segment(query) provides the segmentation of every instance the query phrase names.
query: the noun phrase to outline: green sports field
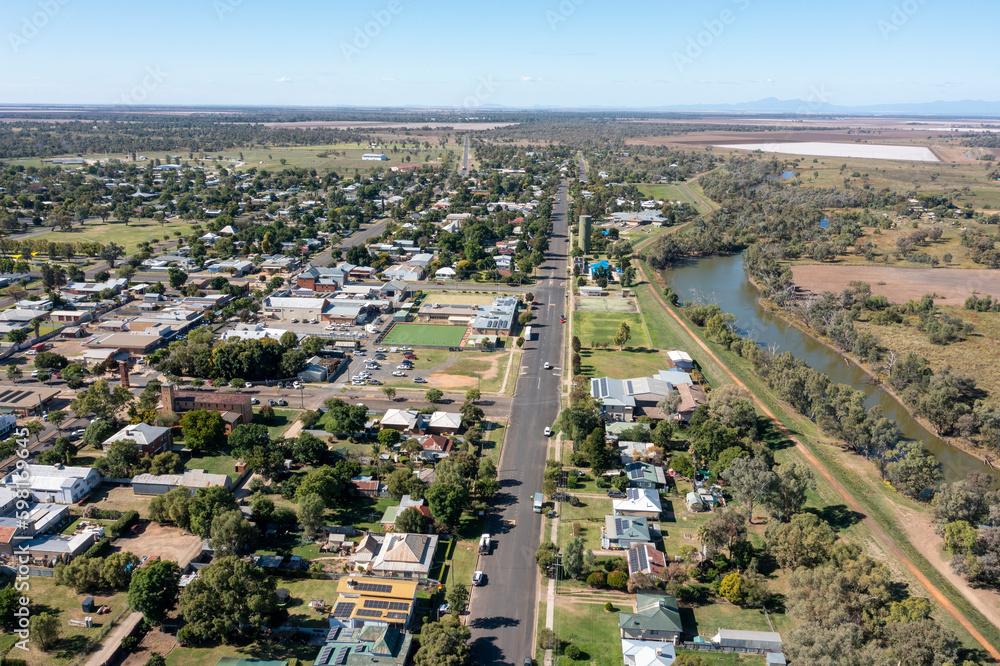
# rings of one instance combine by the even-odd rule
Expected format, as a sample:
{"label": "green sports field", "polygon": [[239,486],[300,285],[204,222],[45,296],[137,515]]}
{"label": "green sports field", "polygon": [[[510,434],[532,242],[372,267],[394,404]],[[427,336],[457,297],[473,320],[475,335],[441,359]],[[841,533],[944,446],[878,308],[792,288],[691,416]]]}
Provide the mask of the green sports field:
{"label": "green sports field", "polygon": [[459,347],[468,327],[461,326],[426,324],[408,324],[396,323],[380,343],[384,345],[446,346],[451,347]]}

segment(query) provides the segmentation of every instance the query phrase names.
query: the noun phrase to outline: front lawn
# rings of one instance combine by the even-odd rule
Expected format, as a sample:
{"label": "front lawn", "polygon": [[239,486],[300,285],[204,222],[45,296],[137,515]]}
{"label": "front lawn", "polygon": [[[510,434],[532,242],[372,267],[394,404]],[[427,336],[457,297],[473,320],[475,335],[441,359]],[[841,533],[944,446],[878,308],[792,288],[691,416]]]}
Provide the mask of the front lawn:
{"label": "front lawn", "polygon": [[323,628],[330,627],[327,615],[309,608],[309,604],[312,599],[319,599],[324,601],[328,607],[332,607],[337,597],[337,581],[333,580],[303,579],[293,579],[277,578],[277,587],[288,589],[290,594],[288,604],[286,608],[289,614],[289,624],[293,626]]}
{"label": "front lawn", "polygon": [[[580,603],[567,603],[557,603],[554,613],[554,630],[562,645],[554,662],[560,666],[573,666],[580,663],[586,663],[595,666],[620,666],[622,662],[621,646],[617,612],[606,613],[602,604]],[[574,645],[582,651],[580,659],[575,662],[561,654],[568,645]]]}
{"label": "front lawn", "polygon": [[237,460],[230,455],[222,454],[211,454],[203,452],[193,452],[188,460],[185,464],[185,469],[200,469],[212,474],[224,474],[234,480],[240,475],[234,470]]}
{"label": "front lawn", "polygon": [[590,378],[606,376],[617,379],[622,379],[638,377],[649,377],[655,375],[658,371],[668,369],[669,363],[664,352],[655,349],[641,348],[626,348],[623,352],[613,349],[606,350],[588,349],[582,349],[580,353],[582,362],[581,369],[582,374]]}
{"label": "front lawn", "polygon": [[573,537],[573,522],[577,523],[579,527],[579,535],[584,538],[585,549],[596,550],[601,549],[601,529],[604,524],[605,516],[612,513],[612,504],[609,498],[580,498],[581,506],[573,507],[567,502],[560,503],[560,522],[558,530],[557,542],[560,547],[564,547]]}

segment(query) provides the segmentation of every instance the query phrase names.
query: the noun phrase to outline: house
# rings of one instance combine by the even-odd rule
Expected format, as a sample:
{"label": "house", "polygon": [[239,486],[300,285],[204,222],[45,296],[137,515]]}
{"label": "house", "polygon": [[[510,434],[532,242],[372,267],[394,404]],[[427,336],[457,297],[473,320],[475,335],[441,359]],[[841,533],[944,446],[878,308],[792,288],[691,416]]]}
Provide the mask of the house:
{"label": "house", "polygon": [[423,279],[425,272],[425,268],[410,263],[405,264],[398,264],[384,270],[382,275],[391,280],[416,281]]}
{"label": "house", "polygon": [[[661,371],[657,376],[622,379],[603,377],[591,379],[591,395],[601,402],[603,414],[610,420],[630,422],[640,416],[647,416],[654,419],[664,419],[672,415],[664,414],[658,406],[662,399],[674,390],[678,391],[685,409],[689,409],[692,414],[695,407],[705,401],[704,390],[690,383],[690,378],[686,376],[685,383],[674,384],[661,378],[667,371]],[[689,401],[684,403],[686,395]]]}
{"label": "house", "polygon": [[74,324],[87,322],[91,319],[91,315],[88,311],[72,310],[59,310],[50,312],[50,320],[56,323],[67,323]]}
{"label": "house", "polygon": [[277,318],[288,320],[293,319],[299,319],[305,321],[312,319],[319,319],[329,302],[324,298],[281,297],[272,296],[264,300],[263,311],[277,316]]}
{"label": "house", "polygon": [[390,666],[403,666],[407,663],[412,646],[413,634],[403,632],[392,626],[371,625],[355,628],[341,625],[339,621],[331,620],[331,628],[327,635],[313,666],[369,666],[377,665]]}
{"label": "house", "polygon": [[628,422],[618,421],[611,421],[606,424],[605,431],[608,439],[618,439],[627,431],[633,428],[638,428],[643,429],[648,432],[651,430],[651,425],[647,423]]}
{"label": "house", "polygon": [[101,476],[95,469],[82,467],[66,467],[61,464],[51,465],[43,465],[27,464],[22,471],[15,471],[5,477],[0,484],[10,490],[27,490],[32,501],[43,503],[66,504],[74,504],[85,498],[89,493],[101,483]]}
{"label": "house", "polygon": [[601,260],[588,265],[588,275],[593,279],[596,273],[606,271],[613,271],[610,262],[606,260]]}
{"label": "house", "polygon": [[653,443],[647,442],[625,441],[619,440],[617,443],[623,466],[638,461],[644,461],[658,464],[662,458],[662,452]]}
{"label": "house", "polygon": [[207,270],[211,273],[222,273],[231,274],[237,277],[242,277],[249,273],[253,268],[253,263],[245,260],[231,260],[218,262],[210,266]]}
{"label": "house", "polygon": [[626,639],[621,640],[623,658],[625,666],[671,666],[676,660],[675,644],[659,641],[641,641]]}
{"label": "house", "polygon": [[646,574],[658,578],[662,576],[663,571],[666,567],[666,558],[665,553],[656,549],[652,544],[639,544],[629,549],[626,557],[628,565],[628,572],[630,576],[639,573]]}
{"label": "house", "polygon": [[667,483],[665,474],[661,466],[639,461],[635,461],[625,465],[625,472],[628,477],[630,486],[636,488],[662,489],[666,487]]}
{"label": "house", "polygon": [[629,517],[607,515],[602,533],[601,544],[602,549],[620,549],[625,550],[637,545],[651,544],[651,534],[649,525],[646,518],[638,517]]}
{"label": "house", "polygon": [[403,432],[407,432],[415,428],[419,415],[417,410],[411,409],[407,410],[394,408],[386,411],[380,422],[381,427],[385,428],[389,428]]}
{"label": "house", "polygon": [[278,342],[287,331],[286,329],[272,328],[267,327],[262,324],[237,324],[233,329],[226,331],[222,334],[221,339],[226,340],[236,338],[244,340],[270,338]]}
{"label": "house", "polygon": [[335,291],[346,282],[349,271],[342,267],[315,267],[310,265],[302,272],[296,276],[296,283],[298,287],[310,289],[317,292],[330,292]]}
{"label": "house", "polygon": [[110,290],[118,294],[129,282],[124,279],[109,279],[108,281],[100,283],[73,282],[62,289],[68,293],[88,296],[100,293],[105,290]]}
{"label": "house", "polygon": [[416,500],[407,495],[403,495],[398,505],[388,507],[380,521],[380,525],[385,528],[391,528],[395,523],[397,516],[409,508],[417,508],[427,519],[431,519],[430,511],[425,499]]}
{"label": "house", "polygon": [[451,279],[456,276],[456,272],[453,268],[449,267],[442,267],[435,272],[435,277],[441,279]]}
{"label": "house", "polygon": [[626,488],[626,498],[613,501],[613,513],[617,516],[630,516],[651,518],[655,519],[659,517],[662,511],[662,505],[657,491],[643,488]]}
{"label": "house", "polygon": [[710,641],[724,648],[746,648],[759,649],[768,652],[782,652],[782,640],[780,634],[776,632],[733,630],[719,628],[718,633]]}
{"label": "house", "polygon": [[421,422],[421,430],[433,434],[455,434],[461,429],[462,421],[461,413],[453,412],[436,411],[430,415],[425,424]]}
{"label": "house", "polygon": [[180,487],[188,488],[193,497],[198,488],[206,488],[219,486],[232,490],[232,479],[226,474],[208,474],[205,470],[187,469],[181,474],[167,474],[163,475],[141,474],[134,477],[131,482],[134,495],[162,495]]}
{"label": "house", "polygon": [[386,485],[381,483],[376,479],[369,475],[352,477],[350,484],[350,493],[354,496],[360,496],[372,498],[386,497],[390,496]]}
{"label": "house", "polygon": [[107,439],[103,444],[104,451],[108,451],[110,445],[114,442],[127,439],[135,442],[142,453],[148,455],[153,455],[170,449],[173,443],[171,429],[166,427],[154,426],[143,423],[128,425],[114,435]]}
{"label": "house", "polygon": [[390,626],[403,631],[409,627],[415,608],[418,582],[409,580],[399,580],[352,575],[343,577],[338,581],[337,588],[338,595],[330,615],[331,626],[343,626],[355,628],[370,626]]}
{"label": "house", "polygon": [[229,434],[236,425],[253,422],[253,413],[251,403],[251,398],[248,394],[236,393],[223,393],[211,391],[178,391],[173,382],[164,382],[161,387],[161,412],[181,414],[194,410],[207,410],[220,412],[226,425],[225,434]]}
{"label": "house", "polygon": [[448,456],[453,445],[453,440],[442,435],[432,434],[418,438],[425,458],[434,461],[444,457]]}
{"label": "house", "polygon": [[387,578],[419,579],[428,577],[432,567],[439,537],[435,535],[392,533],[388,533],[382,539],[380,548],[373,558],[369,568],[371,575]]}
{"label": "house", "polygon": [[683,629],[677,601],[675,596],[644,593],[636,593],[636,613],[619,613],[619,626],[622,638],[633,640],[673,642],[681,636]]}
{"label": "house", "polygon": [[675,387],[681,399],[677,407],[673,418],[678,421],[688,421],[692,417],[695,410],[701,405],[707,403],[707,397],[704,390],[699,386],[691,384],[680,384]]}

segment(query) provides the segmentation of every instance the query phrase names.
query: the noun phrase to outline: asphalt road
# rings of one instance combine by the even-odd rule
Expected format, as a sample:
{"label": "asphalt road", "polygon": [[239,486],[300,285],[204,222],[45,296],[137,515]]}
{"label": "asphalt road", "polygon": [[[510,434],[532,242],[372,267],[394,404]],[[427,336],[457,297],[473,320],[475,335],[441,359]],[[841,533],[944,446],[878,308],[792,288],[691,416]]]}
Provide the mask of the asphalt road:
{"label": "asphalt road", "polygon": [[[567,185],[564,181],[559,190],[553,210],[554,229],[545,263],[539,269],[540,278],[533,290],[539,305],[531,325],[538,339],[526,343],[499,473],[501,489],[496,495],[486,529],[494,536],[492,554],[480,556],[480,568],[486,575],[486,585],[474,589],[470,608],[469,625],[472,630],[472,662],[476,664],[521,664],[524,657],[535,654],[533,639],[538,601],[537,567],[534,558],[541,536],[541,515],[532,511],[532,495],[541,490],[548,445],[542,431],[556,420],[560,406],[564,327],[559,320],[565,313],[568,247],[567,232]],[[550,370],[542,369],[545,361],[555,366]]]}
{"label": "asphalt road", "polygon": [[459,170],[459,176],[463,177],[463,178],[468,176],[470,170],[469,157],[469,147],[470,143],[469,136],[467,133],[464,140],[464,145],[462,161]]}

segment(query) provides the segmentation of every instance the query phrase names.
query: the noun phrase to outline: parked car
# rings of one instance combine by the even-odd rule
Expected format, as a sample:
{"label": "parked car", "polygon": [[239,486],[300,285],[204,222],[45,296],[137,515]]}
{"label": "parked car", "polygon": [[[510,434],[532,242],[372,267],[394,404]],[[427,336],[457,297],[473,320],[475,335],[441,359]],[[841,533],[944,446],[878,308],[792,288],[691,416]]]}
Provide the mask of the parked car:
{"label": "parked car", "polygon": [[33,370],[31,374],[32,379],[33,378],[37,378],[39,373],[39,371],[37,370]]}
{"label": "parked car", "polygon": [[375,358],[378,360],[386,360],[387,357],[383,354],[379,353],[380,354],[376,354]]}
{"label": "parked car", "polygon": [[382,385],[382,382],[376,379],[368,379],[367,382],[368,385],[375,385],[377,386]]}
{"label": "parked car", "polygon": [[552,368],[552,366],[549,362],[545,362],[543,366],[544,369],[548,370]]}
{"label": "parked car", "polygon": [[428,382],[423,378],[421,377],[416,377],[413,379],[414,383],[424,384]]}
{"label": "parked car", "polygon": [[397,366],[397,370],[403,370],[412,369],[412,365],[408,364],[400,364]]}
{"label": "parked car", "polygon": [[31,355],[29,356],[37,355],[38,352],[35,350],[28,350],[26,353],[26,355]]}
{"label": "parked car", "polygon": [[293,318],[292,320],[291,318],[291,323],[299,323],[299,320],[297,318]]}
{"label": "parked car", "polygon": [[81,428],[82,429],[77,429],[71,432],[69,436],[72,438],[76,438],[81,437],[86,433],[86,430]]}
{"label": "parked car", "polygon": [[563,316],[561,317],[560,318],[560,323],[564,323],[566,322],[566,318]]}
{"label": "parked car", "polygon": [[286,400],[282,399],[278,399],[276,403],[280,406],[287,406],[288,404]]}
{"label": "parked car", "polygon": [[251,404],[253,405],[257,405],[259,404],[259,400],[256,398],[252,398],[251,400]]}
{"label": "parked car", "polygon": [[252,388],[253,386],[254,385],[250,382],[246,382],[245,384],[245,388]]}
{"label": "parked car", "polygon": [[544,436],[547,437],[551,436],[551,428],[549,427],[545,427],[544,432]]}
{"label": "parked car", "polygon": [[482,571],[475,571],[473,575],[472,582],[474,586],[481,586],[485,584],[486,576]]}
{"label": "parked car", "polygon": [[276,406],[278,403],[273,399],[268,399],[267,403],[269,407],[270,406]]}
{"label": "parked car", "polygon": [[620,499],[626,497],[626,493],[616,489],[610,489],[606,492],[609,498],[616,498]]}
{"label": "parked car", "polygon": [[405,354],[404,354],[403,358],[409,360],[415,360],[418,358],[412,353],[407,353]]}
{"label": "parked car", "polygon": [[384,348],[380,347],[376,349],[376,352],[381,353],[385,353],[388,351]]}
{"label": "parked car", "polygon": [[390,373],[395,377],[405,377],[406,375],[404,372],[397,370]]}

